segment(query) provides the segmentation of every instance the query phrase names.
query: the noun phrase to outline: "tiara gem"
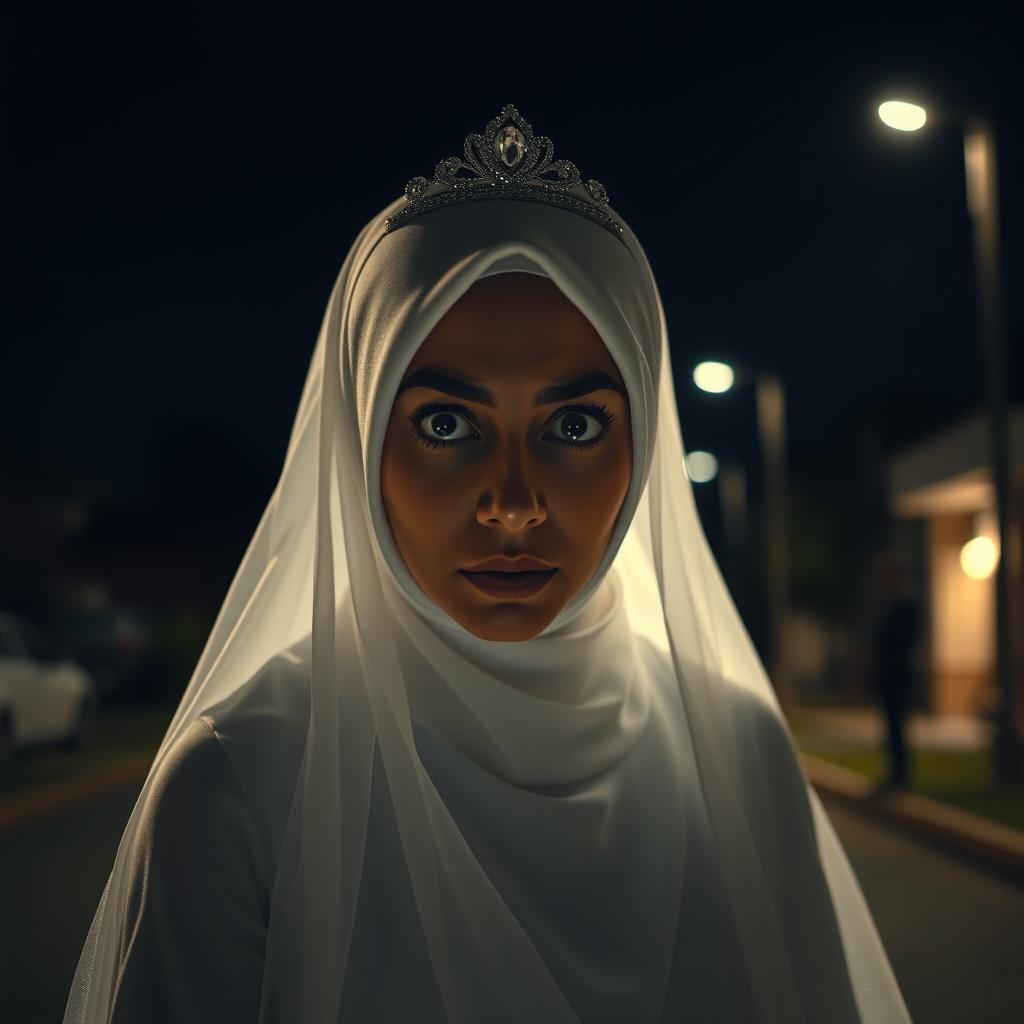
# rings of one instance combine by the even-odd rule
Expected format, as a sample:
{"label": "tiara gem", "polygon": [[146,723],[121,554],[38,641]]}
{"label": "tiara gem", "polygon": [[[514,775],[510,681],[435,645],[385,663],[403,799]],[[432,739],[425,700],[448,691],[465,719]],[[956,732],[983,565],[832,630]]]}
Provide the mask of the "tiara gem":
{"label": "tiara gem", "polygon": [[623,227],[607,210],[608,195],[602,183],[594,179],[583,182],[577,166],[568,159],[552,160],[554,147],[550,137],[536,135],[514,105],[508,103],[481,133],[472,133],[465,137],[463,157],[447,157],[437,163],[432,180],[420,175],[412,178],[405,187],[406,205],[385,221],[385,231],[389,232],[426,211],[459,202],[480,200],[511,199],[546,203],[559,206],[586,217],[605,228],[622,240]]}

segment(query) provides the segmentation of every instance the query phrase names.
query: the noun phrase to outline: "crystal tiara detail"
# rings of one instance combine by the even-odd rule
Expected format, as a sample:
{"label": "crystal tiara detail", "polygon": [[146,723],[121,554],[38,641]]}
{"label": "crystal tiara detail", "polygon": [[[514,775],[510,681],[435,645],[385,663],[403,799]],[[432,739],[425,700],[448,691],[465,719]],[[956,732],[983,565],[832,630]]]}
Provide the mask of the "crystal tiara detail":
{"label": "crystal tiara detail", "polygon": [[444,158],[436,165],[433,180],[417,175],[405,187],[406,205],[385,221],[385,231],[389,232],[423,212],[458,202],[495,199],[512,199],[553,204],[584,216],[605,228],[622,240],[623,227],[607,212],[608,194],[600,181],[591,179],[583,183],[577,165],[566,159],[552,161],[554,147],[550,137],[536,135],[513,104],[507,104],[481,133],[471,133],[464,140],[464,159],[456,156]]}

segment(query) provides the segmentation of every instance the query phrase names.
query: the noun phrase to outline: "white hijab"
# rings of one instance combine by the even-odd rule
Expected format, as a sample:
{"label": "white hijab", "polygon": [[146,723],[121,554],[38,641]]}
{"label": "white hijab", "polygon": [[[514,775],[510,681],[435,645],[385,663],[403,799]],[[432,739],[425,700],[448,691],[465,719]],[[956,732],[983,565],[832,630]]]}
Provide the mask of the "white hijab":
{"label": "white hijab", "polygon": [[[362,871],[375,746],[384,765],[410,880],[437,984],[451,1021],[580,1023],[566,979],[600,993],[609,965],[566,948],[521,910],[531,895],[509,892],[522,837],[510,830],[499,863],[480,863],[420,752],[426,742],[452,754],[457,769],[489,781],[491,822],[512,821],[518,793],[565,793],[601,773],[603,800],[655,813],[658,778],[627,779],[628,764],[652,716],[651,671],[638,651],[656,649],[682,700],[699,781],[759,1021],[887,1024],[910,1020],[869,913],[827,816],[803,777],[776,699],[704,538],[685,471],[663,308],[645,252],[627,225],[621,239],[582,216],[545,204],[509,200],[468,202],[430,211],[387,234],[384,220],[405,203],[401,198],[373,218],[354,241],[331,293],[280,477],[133,812],[82,954],[65,1022],[105,1021],[118,968],[118,923],[124,915],[128,851],[148,787],[167,750],[190,723],[229,700],[273,658],[309,637],[311,664],[304,746],[273,887],[260,1020],[306,1023],[337,1021]],[[590,581],[537,638],[521,643],[495,643],[474,637],[426,597],[409,574],[386,525],[379,489],[381,448],[396,389],[415,352],[446,311],[482,276],[511,270],[547,275],[596,327],[623,376],[631,403],[633,477],[606,553]],[[631,836],[621,830],[580,845],[581,809],[570,797],[531,824],[554,851],[571,851],[598,875],[622,864]],[[623,959],[640,953],[653,979],[663,979],[673,952],[623,900],[602,907]],[[645,892],[671,892],[683,867],[652,858]],[[636,1020],[652,1019],[650,1008],[638,1006]]]}

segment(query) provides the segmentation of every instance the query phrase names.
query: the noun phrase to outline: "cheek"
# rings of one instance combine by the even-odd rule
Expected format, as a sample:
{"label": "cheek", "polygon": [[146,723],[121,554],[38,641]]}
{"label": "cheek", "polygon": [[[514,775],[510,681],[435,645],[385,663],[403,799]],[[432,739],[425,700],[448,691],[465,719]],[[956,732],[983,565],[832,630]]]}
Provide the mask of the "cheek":
{"label": "cheek", "polygon": [[630,479],[630,462],[618,453],[609,452],[607,457],[574,456],[566,459],[559,473],[553,476],[549,494],[550,509],[562,522],[590,532],[599,531],[613,522],[620,508],[628,488]]}
{"label": "cheek", "polygon": [[631,474],[631,447],[610,441],[594,455],[567,454],[560,462],[557,472],[552,474],[547,491],[551,525],[558,534],[563,550],[582,562],[590,562],[598,551],[603,551],[612,531],[629,486]]}
{"label": "cheek", "polygon": [[397,444],[392,446],[385,444],[381,467],[381,493],[387,515],[397,542],[405,554],[417,547],[423,554],[436,549],[436,544],[445,534],[456,530],[459,516],[456,512],[457,488],[454,481],[439,460],[424,459],[406,445]]}

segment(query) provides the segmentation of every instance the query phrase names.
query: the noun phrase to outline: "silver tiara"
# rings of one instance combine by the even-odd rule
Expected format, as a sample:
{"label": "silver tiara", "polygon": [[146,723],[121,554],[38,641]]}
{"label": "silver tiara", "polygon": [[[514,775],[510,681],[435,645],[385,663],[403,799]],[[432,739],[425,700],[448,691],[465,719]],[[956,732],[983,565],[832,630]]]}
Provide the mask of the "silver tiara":
{"label": "silver tiara", "polygon": [[385,232],[390,231],[426,211],[458,202],[497,199],[512,199],[553,204],[582,215],[606,228],[622,240],[623,227],[607,210],[608,194],[600,181],[591,179],[583,183],[577,165],[566,159],[552,161],[554,143],[546,136],[537,136],[512,104],[507,104],[482,133],[472,133],[464,139],[464,159],[454,156],[443,159],[436,165],[432,181],[420,175],[412,178],[405,187],[406,205],[385,221]]}

